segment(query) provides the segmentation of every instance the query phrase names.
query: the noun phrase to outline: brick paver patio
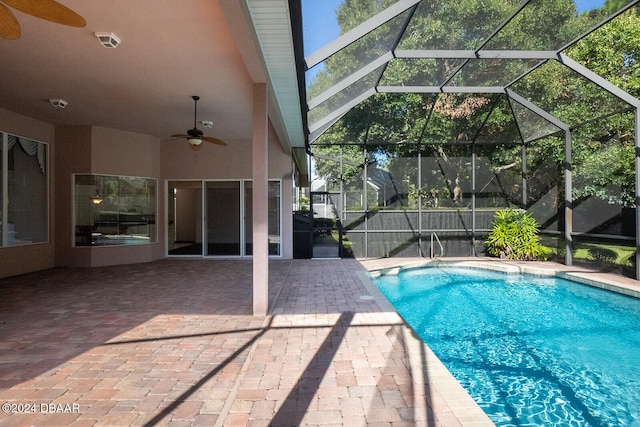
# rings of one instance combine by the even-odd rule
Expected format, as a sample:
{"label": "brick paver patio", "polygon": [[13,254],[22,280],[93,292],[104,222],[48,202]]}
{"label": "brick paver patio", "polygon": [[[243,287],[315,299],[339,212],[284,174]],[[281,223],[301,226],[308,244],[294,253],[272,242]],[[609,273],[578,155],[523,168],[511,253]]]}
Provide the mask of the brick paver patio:
{"label": "brick paver patio", "polygon": [[370,426],[426,426],[491,425],[489,420],[426,348],[418,343],[394,311],[377,302],[370,288],[360,278],[365,269],[357,260],[273,260],[270,264],[270,315],[264,318],[251,316],[251,261],[209,260],[164,260],[152,263],[91,269],[57,269],[0,280],[0,403],[4,404],[0,417],[0,426],[153,426],[270,426],[327,425]]}

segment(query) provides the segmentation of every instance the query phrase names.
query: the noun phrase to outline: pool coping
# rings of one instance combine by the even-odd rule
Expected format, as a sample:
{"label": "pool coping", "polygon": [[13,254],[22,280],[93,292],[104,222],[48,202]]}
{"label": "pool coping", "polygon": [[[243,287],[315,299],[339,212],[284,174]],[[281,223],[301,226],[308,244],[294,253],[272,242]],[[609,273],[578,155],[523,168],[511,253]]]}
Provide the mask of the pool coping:
{"label": "pool coping", "polygon": [[593,287],[611,291],[640,299],[640,282],[629,278],[573,266],[567,266],[560,264],[548,264],[537,262],[532,263],[498,260],[450,260],[435,259],[409,263],[401,265],[370,270],[368,274],[374,278],[384,275],[396,275],[403,271],[427,267],[451,266],[484,269],[509,274],[526,274],[549,277],[558,277]]}
{"label": "pool coping", "polygon": [[417,336],[413,330],[371,280],[370,272],[359,271],[358,276],[371,295],[387,317],[390,323],[400,324],[397,331],[403,342],[407,356],[408,366],[412,374],[412,386],[414,390],[424,390],[426,404],[438,408],[438,414],[442,415],[441,405],[445,405],[450,409],[443,412],[456,420],[462,426],[476,427],[495,426],[489,417],[455,378],[428,346]]}
{"label": "pool coping", "polygon": [[473,399],[426,344],[418,336],[371,280],[386,275],[397,275],[403,271],[427,267],[451,266],[482,269],[512,274],[527,274],[546,277],[558,277],[589,286],[618,293],[640,299],[640,282],[623,277],[572,266],[552,263],[507,261],[503,260],[454,259],[448,260],[431,259],[417,261],[398,260],[390,266],[376,266],[375,260],[371,266],[363,265],[367,270],[357,274],[380,308],[391,318],[402,321],[401,335],[406,346],[411,372],[418,374],[413,383],[421,384],[434,395],[441,397],[449,407],[454,417],[464,426],[495,426],[488,416]]}

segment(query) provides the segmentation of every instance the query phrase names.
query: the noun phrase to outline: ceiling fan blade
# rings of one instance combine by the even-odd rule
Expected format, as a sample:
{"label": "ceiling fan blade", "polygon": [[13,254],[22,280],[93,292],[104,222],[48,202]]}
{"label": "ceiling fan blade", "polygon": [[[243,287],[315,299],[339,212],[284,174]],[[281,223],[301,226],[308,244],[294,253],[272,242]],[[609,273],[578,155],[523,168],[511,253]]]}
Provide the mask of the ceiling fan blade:
{"label": "ceiling fan blade", "polygon": [[193,151],[198,151],[202,148],[202,144],[196,145],[189,144],[189,145]]}
{"label": "ceiling fan blade", "polygon": [[16,40],[20,38],[21,34],[21,29],[19,24],[14,14],[4,5],[0,3],[0,37],[11,40]]}
{"label": "ceiling fan blade", "polygon": [[186,138],[189,136],[185,134],[175,134],[170,136],[172,138]]}
{"label": "ceiling fan blade", "polygon": [[54,0],[1,0],[6,4],[13,8],[32,16],[56,23],[76,27],[86,27],[86,20],[81,16],[72,10]]}
{"label": "ceiling fan blade", "polygon": [[208,142],[219,145],[223,146],[227,146],[227,143],[217,138],[213,137],[204,137],[203,139]]}

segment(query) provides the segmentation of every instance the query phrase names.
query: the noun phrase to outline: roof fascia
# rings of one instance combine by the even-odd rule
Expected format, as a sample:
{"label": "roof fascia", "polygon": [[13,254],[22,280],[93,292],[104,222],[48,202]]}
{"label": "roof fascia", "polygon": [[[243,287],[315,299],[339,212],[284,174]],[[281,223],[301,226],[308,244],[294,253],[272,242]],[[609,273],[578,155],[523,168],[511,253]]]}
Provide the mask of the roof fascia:
{"label": "roof fascia", "polygon": [[247,6],[245,1],[229,0],[219,0],[220,7],[226,19],[229,24],[229,28],[237,45],[251,79],[255,83],[267,83],[267,68],[260,47],[254,27],[251,24],[252,20]]}
{"label": "roof fascia", "polygon": [[[278,55],[277,51],[270,51],[264,48],[260,41],[260,34],[261,28],[270,26],[261,16],[254,18],[251,7],[257,5],[249,5],[247,0],[219,0],[220,6],[234,38],[253,84],[262,83],[267,85],[268,91],[268,111],[270,126],[270,137],[274,132],[278,141],[284,152],[293,155],[297,147],[304,147],[306,142],[303,124],[300,94],[298,84],[292,89],[290,83],[293,78],[297,83],[299,77],[296,70],[295,55],[292,37],[293,28],[276,36],[271,31],[269,38],[279,37],[279,47],[292,45],[291,52],[287,53],[285,61],[292,62],[285,71],[285,66],[290,64],[281,63],[281,68],[268,66],[274,62],[274,58],[268,58],[267,55]],[[292,25],[290,13],[283,13],[290,10],[288,0],[280,0],[266,4],[261,4],[260,7],[271,7],[279,20],[287,22]],[[302,180],[306,179],[307,171],[306,161],[302,162],[297,158],[296,165],[300,176]]]}
{"label": "roof fascia", "polygon": [[269,91],[269,115],[285,152],[290,153],[291,148],[305,146],[305,132],[303,124],[299,84],[291,85],[292,80],[297,83],[299,78],[296,61],[291,10],[288,0],[272,0],[267,2],[255,0],[245,0],[251,25],[266,67]]}

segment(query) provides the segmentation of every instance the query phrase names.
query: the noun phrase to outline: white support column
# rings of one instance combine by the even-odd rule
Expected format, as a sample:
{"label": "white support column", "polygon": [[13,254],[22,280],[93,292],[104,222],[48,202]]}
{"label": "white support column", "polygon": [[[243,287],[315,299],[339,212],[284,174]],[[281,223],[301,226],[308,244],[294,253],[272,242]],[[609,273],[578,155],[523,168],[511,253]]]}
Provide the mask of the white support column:
{"label": "white support column", "polygon": [[266,316],[268,309],[268,281],[269,277],[268,258],[268,126],[267,93],[266,84],[254,84],[253,93],[253,142],[252,146],[253,192],[253,280],[253,316]]}

